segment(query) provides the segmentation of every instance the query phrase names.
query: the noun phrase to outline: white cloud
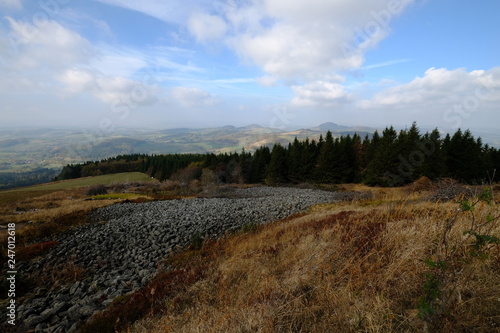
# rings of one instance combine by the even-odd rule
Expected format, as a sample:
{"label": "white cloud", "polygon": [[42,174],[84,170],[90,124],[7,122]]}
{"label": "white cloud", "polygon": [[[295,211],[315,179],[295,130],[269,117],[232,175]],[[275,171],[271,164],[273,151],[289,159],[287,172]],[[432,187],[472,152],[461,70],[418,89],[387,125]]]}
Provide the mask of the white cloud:
{"label": "white cloud", "polygon": [[277,80],[277,78],[272,76],[264,76],[257,78],[255,81],[259,84],[263,86],[269,86],[267,87],[273,86],[276,84]]}
{"label": "white cloud", "polygon": [[[240,16],[234,13],[238,11],[249,11],[248,7],[242,6],[237,11],[232,6],[228,12],[228,20],[240,28],[236,34],[228,38],[228,44],[243,58],[259,66],[266,72],[281,78],[313,80],[322,79],[333,72],[348,69],[359,68],[363,63],[364,52],[377,44],[389,34],[391,20],[402,12],[413,0],[394,1],[376,0],[368,2],[360,0],[342,0],[338,1],[322,0],[298,0],[293,2],[281,0],[264,0],[260,8],[254,3],[250,4],[261,15],[259,21],[252,15],[249,23],[245,25]],[[260,22],[260,26],[256,28],[255,21]]]}
{"label": "white cloud", "polygon": [[390,24],[393,18],[401,14],[414,0],[372,0],[368,2],[364,0],[297,0],[221,1],[197,0],[182,4],[173,1],[147,0],[134,2],[125,0],[98,0],[101,2],[137,11],[170,23],[175,23],[185,27],[200,43],[223,41],[243,59],[262,68],[267,74],[285,79],[316,80],[326,80],[325,76],[340,70],[359,68],[363,64],[365,51],[376,45],[390,33]]}
{"label": "white cloud", "polygon": [[[113,105],[125,103],[132,108],[138,105],[144,105],[154,103],[160,93],[159,85],[155,77],[150,74],[138,75],[139,71],[148,67],[150,59],[145,55],[128,49],[118,49],[99,44],[99,50],[77,33],[64,27],[55,21],[47,21],[42,25],[35,26],[25,22],[7,18],[10,25],[11,31],[0,31],[0,50],[3,60],[0,64],[0,87],[3,92],[11,92],[22,93],[28,91],[32,92],[37,91],[62,97],[75,96],[81,94],[87,94],[103,102]],[[14,41],[16,48],[11,48],[8,42],[9,38]]]}
{"label": "white cloud", "polygon": [[414,120],[425,119],[428,125],[450,128],[484,126],[486,118],[490,124],[497,124],[500,119],[500,66],[487,70],[476,70],[468,72],[465,68],[461,68],[452,70],[431,68],[426,71],[424,77],[417,77],[410,82],[393,86],[377,93],[370,99],[359,101],[357,105],[359,109],[381,115],[382,119],[390,117],[392,122],[399,118],[401,123],[408,123]]}
{"label": "white cloud", "polygon": [[196,12],[191,15],[188,21],[188,28],[192,35],[195,37],[197,41],[202,43],[214,40],[219,39],[225,35],[227,30],[227,26],[224,20],[218,16],[204,13]]}
{"label": "white cloud", "polygon": [[58,78],[59,82],[63,83],[63,93],[69,96],[82,93],[88,93],[104,102],[114,105],[125,104],[132,108],[138,105],[145,105],[154,103],[158,100],[159,88],[154,85],[149,85],[133,80],[118,76],[105,75],[101,72],[75,68],[66,71]]}
{"label": "white cloud", "polygon": [[139,70],[148,66],[148,62],[144,55],[129,49],[119,49],[102,46],[101,45],[99,54],[96,54],[89,62],[89,66],[98,70],[107,75],[111,75],[127,77],[131,77]]}
{"label": "white cloud", "polygon": [[424,108],[428,107],[435,110],[438,107],[452,105],[460,102],[469,96],[474,96],[477,94],[482,102],[488,102],[494,100],[500,101],[500,95],[491,93],[491,90],[500,88],[500,68],[498,67],[487,71],[479,70],[468,72],[463,68],[452,70],[431,68],[426,71],[424,77],[418,77],[408,83],[397,85],[382,91],[374,95],[372,99],[361,101],[360,106],[364,108],[383,107],[391,107],[400,109],[415,108],[419,107]]}
{"label": "white cloud", "polygon": [[291,106],[322,108],[329,108],[343,104],[352,100],[352,96],[347,92],[341,84],[322,81],[317,81],[301,86],[291,86],[296,96],[291,100]]}
{"label": "white cloud", "polygon": [[176,87],[172,89],[171,94],[173,98],[179,102],[182,106],[187,107],[206,106],[213,105],[216,101],[214,97],[209,93],[200,89],[191,87]]}
{"label": "white cloud", "polygon": [[76,33],[63,27],[57,22],[48,20],[43,23],[36,26],[22,21],[18,21],[12,18],[7,17],[12,31],[7,35],[11,45],[9,54],[11,59],[11,66],[15,69],[19,70],[47,68],[53,69],[88,61],[97,51],[87,40]]}

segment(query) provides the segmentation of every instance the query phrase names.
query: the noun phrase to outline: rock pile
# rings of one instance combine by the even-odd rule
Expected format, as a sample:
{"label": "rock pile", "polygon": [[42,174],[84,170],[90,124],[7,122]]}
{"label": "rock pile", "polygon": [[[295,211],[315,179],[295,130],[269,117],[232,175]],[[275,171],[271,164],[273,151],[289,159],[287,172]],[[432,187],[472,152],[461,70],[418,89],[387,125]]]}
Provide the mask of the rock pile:
{"label": "rock pile", "polygon": [[76,330],[78,326],[95,312],[106,308],[116,297],[130,293],[146,284],[155,272],[158,263],[173,250],[187,245],[195,234],[213,238],[219,237],[229,231],[236,231],[249,224],[261,224],[283,218],[306,209],[311,205],[342,200],[342,194],[338,193],[307,189],[257,187],[235,190],[232,194],[236,198],[207,198],[161,201],[142,203],[125,203],[109,206],[92,212],[89,217],[93,222],[79,228],[71,234],[62,235],[57,241],[59,245],[53,248],[50,253],[36,261],[22,264],[18,270],[34,277],[69,264],[85,269],[82,279],[72,284],[55,287],[50,290],[39,288],[18,307],[18,320],[25,325],[24,329],[33,329],[37,332],[71,332]]}

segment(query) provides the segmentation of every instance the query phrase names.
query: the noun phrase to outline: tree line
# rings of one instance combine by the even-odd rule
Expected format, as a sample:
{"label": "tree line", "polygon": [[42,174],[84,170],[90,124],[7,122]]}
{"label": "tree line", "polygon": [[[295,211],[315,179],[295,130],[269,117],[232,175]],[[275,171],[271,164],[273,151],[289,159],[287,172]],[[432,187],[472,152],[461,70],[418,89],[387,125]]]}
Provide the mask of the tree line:
{"label": "tree line", "polygon": [[58,172],[54,170],[46,168],[38,168],[32,171],[20,172],[0,172],[0,190],[8,189],[18,187],[22,187],[34,185],[49,182],[56,176]]}
{"label": "tree line", "polygon": [[398,186],[410,183],[423,176],[434,180],[442,178],[452,178],[467,183],[480,183],[486,181],[498,181],[500,176],[494,173],[500,166],[500,151],[482,143],[481,138],[474,138],[469,130],[463,131],[459,129],[452,135],[448,134],[443,138],[437,129],[422,135],[414,122],[409,129],[397,131],[391,126],[382,131],[363,138],[356,134],[336,137],[329,131],[317,140],[295,140],[286,146],[277,143],[272,147],[262,146],[252,153],[245,151],[220,154],[172,154],[152,155],[142,154],[122,155],[103,160],[69,165],[63,168],[57,179],[66,179],[122,172],[143,172],[162,181],[168,179],[201,179],[204,170],[214,173],[216,182],[226,182],[279,184],[313,182],[318,183],[358,183],[363,182],[369,185],[390,186]]}

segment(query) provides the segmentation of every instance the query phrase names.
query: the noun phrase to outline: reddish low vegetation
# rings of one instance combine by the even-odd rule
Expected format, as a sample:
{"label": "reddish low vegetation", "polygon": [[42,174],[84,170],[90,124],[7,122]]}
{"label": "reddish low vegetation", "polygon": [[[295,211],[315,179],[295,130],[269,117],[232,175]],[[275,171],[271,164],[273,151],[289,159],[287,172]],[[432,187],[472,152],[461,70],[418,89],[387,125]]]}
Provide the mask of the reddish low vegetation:
{"label": "reddish low vegetation", "polygon": [[18,260],[23,261],[27,261],[44,254],[50,250],[52,248],[57,245],[57,241],[48,241],[44,242],[41,242],[29,245],[21,248],[17,251],[16,256]]}

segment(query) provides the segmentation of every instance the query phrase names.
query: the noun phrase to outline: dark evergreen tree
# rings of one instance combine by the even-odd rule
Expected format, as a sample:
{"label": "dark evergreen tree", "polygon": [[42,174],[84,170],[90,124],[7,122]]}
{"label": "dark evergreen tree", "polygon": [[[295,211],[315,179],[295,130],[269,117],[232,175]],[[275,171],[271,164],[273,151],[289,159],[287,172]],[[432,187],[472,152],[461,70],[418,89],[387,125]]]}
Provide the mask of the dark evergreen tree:
{"label": "dark evergreen tree", "polygon": [[440,134],[438,130],[434,129],[431,133],[427,133],[423,136],[422,141],[421,149],[425,155],[425,159],[421,169],[421,175],[427,177],[432,180],[435,180],[444,176],[446,168],[444,158],[442,145],[442,141],[440,138]]}
{"label": "dark evergreen tree", "polygon": [[295,183],[299,183],[304,180],[305,174],[304,176],[303,164],[302,160],[304,152],[304,145],[295,137],[293,143],[290,143],[288,147],[287,156],[288,178],[290,182]]}
{"label": "dark evergreen tree", "polygon": [[398,175],[398,159],[399,151],[397,150],[396,141],[398,137],[397,133],[392,126],[383,131],[382,136],[377,144],[376,144],[374,156],[369,162],[365,177],[365,182],[370,185],[393,186],[397,186],[403,183],[402,177]]}
{"label": "dark evergreen tree", "polygon": [[334,150],[337,157],[334,162],[335,168],[335,179],[336,183],[353,183],[357,175],[358,164],[357,161],[357,155],[355,147],[355,142],[353,138],[349,135],[345,136],[347,137],[342,136],[341,138],[336,140],[336,146]]}
{"label": "dark evergreen tree", "polygon": [[362,178],[368,183],[370,182],[365,180],[369,178],[368,172],[368,168],[376,153],[380,142],[380,137],[377,129],[372,136],[371,141],[367,134],[362,144],[362,150],[360,160],[360,170]]}
{"label": "dark evergreen tree", "polygon": [[446,160],[447,175],[450,177],[466,183],[477,183],[487,178],[487,172],[485,169],[484,160],[482,159],[483,151],[482,142],[480,138],[476,140],[468,130],[463,133],[459,128],[447,143],[446,141]]}
{"label": "dark evergreen tree", "polygon": [[256,150],[253,156],[250,167],[250,183],[260,183],[264,182],[266,175],[266,170],[267,166],[270,162],[271,156],[270,150],[267,146],[263,146]]}
{"label": "dark evergreen tree", "polygon": [[306,138],[302,145],[302,153],[300,157],[300,166],[301,170],[300,172],[301,176],[301,180],[305,182],[310,182],[314,181],[314,171],[316,166],[317,154],[318,156],[316,141],[312,140],[311,142]]}
{"label": "dark evergreen tree", "polygon": [[401,130],[394,147],[396,155],[397,153],[398,165],[397,170],[393,170],[401,180],[400,184],[409,183],[419,178],[422,173],[422,166],[425,160],[425,155],[421,148],[422,148],[422,143],[419,131],[415,122],[414,122],[409,130]]}
{"label": "dark evergreen tree", "polygon": [[271,158],[266,170],[266,182],[270,184],[282,184],[288,182],[287,175],[288,172],[287,167],[287,162],[286,149],[278,143],[274,145],[274,146],[271,152]]}
{"label": "dark evergreen tree", "polygon": [[335,164],[334,145],[334,141],[332,133],[328,131],[325,138],[324,142],[322,141],[322,137],[320,137],[320,149],[315,172],[316,174],[316,181],[323,183],[331,183],[335,182]]}
{"label": "dark evergreen tree", "polygon": [[313,181],[328,183],[342,183],[357,182],[361,180],[370,185],[403,185],[424,175],[432,179],[451,177],[464,182],[475,183],[494,180],[499,181],[500,174],[500,154],[499,150],[483,144],[481,138],[474,138],[470,132],[458,130],[451,137],[449,133],[442,140],[438,129],[420,136],[417,124],[413,123],[411,128],[397,132],[391,127],[384,130],[381,137],[376,131],[372,137],[366,136],[363,141],[357,134],[344,136],[334,139],[331,132],[321,135],[319,141],[306,139],[302,142],[296,138],[285,148],[277,143],[271,150],[263,145],[252,154],[244,150],[240,153],[206,154],[174,154],[148,155],[142,154],[120,155],[116,157],[66,166],[62,169],[57,179],[67,179],[113,173],[139,171],[162,180],[176,176],[188,175],[190,179],[200,173],[202,168],[208,168],[223,182],[239,182],[260,183],[266,180],[270,183],[302,182]]}

